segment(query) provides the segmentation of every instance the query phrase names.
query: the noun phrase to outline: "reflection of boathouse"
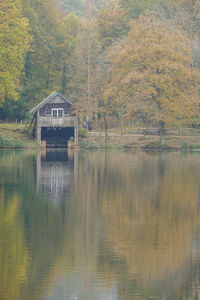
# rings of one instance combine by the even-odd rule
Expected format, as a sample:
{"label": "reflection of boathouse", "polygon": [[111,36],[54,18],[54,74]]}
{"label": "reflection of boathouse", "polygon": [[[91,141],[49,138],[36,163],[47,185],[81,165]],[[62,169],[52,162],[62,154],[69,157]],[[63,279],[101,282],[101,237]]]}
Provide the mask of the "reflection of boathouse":
{"label": "reflection of boathouse", "polygon": [[68,194],[71,183],[74,175],[76,175],[77,164],[76,153],[73,152],[70,156],[67,151],[45,151],[44,153],[38,152],[37,163],[37,188],[38,192],[42,194],[47,198],[53,201],[58,201],[63,199]]}
{"label": "reflection of boathouse", "polygon": [[73,104],[60,93],[54,92],[35,107],[29,112],[34,115],[34,127],[37,140],[38,144],[41,144],[41,141],[46,143],[47,147],[62,147],[67,146],[68,140],[73,139],[76,146],[78,143],[78,123],[77,110]]}

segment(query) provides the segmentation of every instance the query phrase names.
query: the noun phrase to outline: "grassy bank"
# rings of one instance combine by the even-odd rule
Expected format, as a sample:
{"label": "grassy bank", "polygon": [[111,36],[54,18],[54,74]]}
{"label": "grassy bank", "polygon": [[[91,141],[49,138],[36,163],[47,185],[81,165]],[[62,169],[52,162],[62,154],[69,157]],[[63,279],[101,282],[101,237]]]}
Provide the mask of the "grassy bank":
{"label": "grassy bank", "polygon": [[15,124],[0,124],[0,149],[15,149],[26,148],[24,149],[32,148],[36,148],[37,146],[32,137],[28,135],[27,129],[27,125]]}
{"label": "grassy bank", "polygon": [[107,149],[138,150],[200,150],[200,135],[190,136],[177,136],[169,135],[165,137],[165,144],[160,146],[160,137],[156,135],[129,134],[122,135],[118,134],[112,134],[111,132],[107,138],[102,134],[95,132],[88,132],[85,136],[79,139],[80,148],[85,149],[91,149],[96,150]]}
{"label": "grassy bank", "polygon": [[[159,141],[160,137],[156,135],[146,135],[133,133],[133,134],[130,133],[122,135],[117,133],[110,133],[106,139],[103,133],[97,132],[87,132],[87,130],[83,130],[81,129],[79,133],[80,134],[79,141],[79,149],[98,150],[110,150],[114,149],[125,150],[188,150],[192,151],[196,150],[200,150],[200,134],[198,135],[182,136],[184,135],[167,135],[165,139],[165,144],[161,146]],[[28,132],[28,125],[14,124],[0,124],[0,149],[17,149],[22,148],[26,149],[37,148],[37,145],[34,140]]]}

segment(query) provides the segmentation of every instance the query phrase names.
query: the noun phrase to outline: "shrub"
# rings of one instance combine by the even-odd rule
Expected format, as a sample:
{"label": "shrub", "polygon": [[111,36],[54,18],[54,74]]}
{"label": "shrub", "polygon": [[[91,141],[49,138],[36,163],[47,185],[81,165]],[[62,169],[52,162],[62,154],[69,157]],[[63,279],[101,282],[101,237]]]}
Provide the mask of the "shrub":
{"label": "shrub", "polygon": [[189,146],[189,149],[200,149],[200,144],[193,144]]}
{"label": "shrub", "polygon": [[188,149],[188,143],[187,142],[183,142],[181,146],[181,149]]}
{"label": "shrub", "polygon": [[88,137],[88,133],[87,129],[83,128],[79,128],[79,132],[78,130],[79,136],[81,138],[87,138]]}
{"label": "shrub", "polygon": [[122,149],[128,149],[126,150],[131,149],[131,146],[129,144],[125,144],[121,146],[124,148]]}
{"label": "shrub", "polygon": [[16,139],[12,139],[4,137],[5,136],[0,135],[0,146],[1,150],[3,148],[23,148],[24,146],[24,142],[20,140]]}

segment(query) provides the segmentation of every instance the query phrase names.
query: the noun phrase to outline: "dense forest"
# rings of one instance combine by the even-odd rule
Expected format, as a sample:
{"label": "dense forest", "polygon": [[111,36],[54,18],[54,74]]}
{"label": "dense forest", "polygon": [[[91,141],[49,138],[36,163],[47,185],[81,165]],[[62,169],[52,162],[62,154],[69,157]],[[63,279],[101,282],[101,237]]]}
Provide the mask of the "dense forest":
{"label": "dense forest", "polygon": [[148,125],[157,124],[161,121],[170,124],[187,124],[198,123],[200,89],[200,0],[171,0],[167,1],[161,0],[86,0],[0,0],[1,33],[0,38],[0,119],[5,120],[24,119],[29,110],[53,91],[60,91],[76,104],[84,118],[92,118],[97,125],[106,128],[121,125],[130,125],[141,123]]}

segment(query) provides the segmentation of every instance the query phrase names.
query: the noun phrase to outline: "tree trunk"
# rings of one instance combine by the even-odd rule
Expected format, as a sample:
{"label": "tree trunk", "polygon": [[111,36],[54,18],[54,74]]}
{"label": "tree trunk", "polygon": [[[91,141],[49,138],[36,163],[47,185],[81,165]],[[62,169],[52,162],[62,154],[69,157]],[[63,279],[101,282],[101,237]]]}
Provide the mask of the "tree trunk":
{"label": "tree trunk", "polygon": [[124,126],[122,118],[121,120],[121,136],[123,136],[124,130]]}
{"label": "tree trunk", "polygon": [[[88,35],[88,74],[87,87],[88,99],[88,103],[90,103],[91,97],[91,25],[89,22]],[[88,13],[88,20],[91,21],[93,17],[92,10],[92,1],[90,0],[87,1]]]}
{"label": "tree trunk", "polygon": [[160,145],[164,145],[165,143],[165,132],[164,134],[161,130],[160,137]]}
{"label": "tree trunk", "polygon": [[106,143],[108,135],[108,126],[106,116],[104,116],[104,125],[105,139],[105,143]]}
{"label": "tree trunk", "polygon": [[165,122],[164,121],[160,121],[159,125],[160,129],[160,145],[164,145],[165,143]]}

